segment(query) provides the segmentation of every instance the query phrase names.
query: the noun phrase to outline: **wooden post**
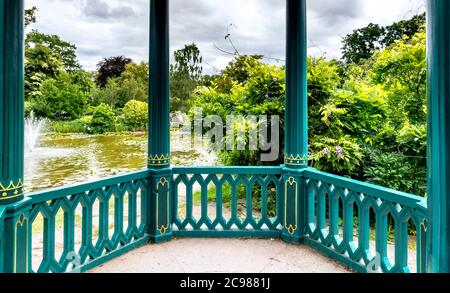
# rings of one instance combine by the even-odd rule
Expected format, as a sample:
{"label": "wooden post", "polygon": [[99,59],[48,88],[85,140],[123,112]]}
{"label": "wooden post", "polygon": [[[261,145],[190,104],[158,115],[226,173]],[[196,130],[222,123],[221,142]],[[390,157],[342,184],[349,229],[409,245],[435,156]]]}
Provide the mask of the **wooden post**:
{"label": "wooden post", "polygon": [[444,273],[450,272],[450,258],[449,254],[450,246],[450,2],[446,0],[428,0],[428,71],[429,75],[428,82],[428,113],[429,117],[428,136],[428,201],[429,217],[427,226],[429,235],[428,250],[429,272]]}
{"label": "wooden post", "polygon": [[28,224],[28,214],[29,206],[24,198],[23,189],[24,123],[24,0],[0,0],[0,272],[27,272],[30,262],[29,254],[30,250]]}
{"label": "wooden post", "polygon": [[3,205],[19,201],[23,198],[23,168],[24,146],[24,81],[23,14],[23,0],[19,1],[13,0],[0,0],[0,7],[0,114],[0,205]]}
{"label": "wooden post", "polygon": [[172,200],[170,188],[172,175],[170,164],[170,107],[169,84],[169,0],[151,0],[150,9],[150,75],[149,108],[149,145],[148,166],[151,172],[149,187],[150,210],[148,217],[149,232],[153,241],[158,242],[169,240],[172,236],[172,219],[170,213],[170,208]]}
{"label": "wooden post", "polygon": [[307,97],[307,33],[306,0],[287,0],[287,40],[286,69],[286,111],[285,144],[284,199],[284,219],[282,237],[286,240],[292,242],[300,242],[304,234],[305,222],[305,181],[301,170],[308,167],[308,120]]}

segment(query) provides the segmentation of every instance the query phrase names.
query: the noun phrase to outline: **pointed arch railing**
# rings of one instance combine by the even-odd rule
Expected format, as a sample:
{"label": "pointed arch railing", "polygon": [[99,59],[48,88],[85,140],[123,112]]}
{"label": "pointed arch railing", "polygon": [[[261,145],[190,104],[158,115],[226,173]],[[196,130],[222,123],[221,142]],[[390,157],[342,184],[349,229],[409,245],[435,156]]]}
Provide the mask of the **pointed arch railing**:
{"label": "pointed arch railing", "polygon": [[[227,238],[231,237],[280,238],[284,227],[292,234],[299,229],[305,236],[300,242],[313,247],[359,272],[426,272],[426,244],[427,234],[424,222],[427,216],[426,199],[419,197],[305,168],[302,175],[291,179],[292,185],[304,186],[306,211],[304,227],[286,228],[287,207],[286,202],[289,183],[283,184],[283,167],[182,167],[173,169],[173,177],[161,183],[167,187],[169,225],[170,229],[161,229],[160,223],[150,220],[159,216],[152,213],[150,197],[160,186],[150,184],[151,176],[148,170],[97,181],[25,195],[29,212],[20,214],[15,229],[24,229],[29,237],[23,242],[25,254],[17,254],[14,260],[14,269],[24,263],[27,272],[54,272],[85,271],[149,242],[151,238],[152,224],[163,236],[170,230],[177,237],[212,237]],[[4,214],[0,208],[0,218]]]}

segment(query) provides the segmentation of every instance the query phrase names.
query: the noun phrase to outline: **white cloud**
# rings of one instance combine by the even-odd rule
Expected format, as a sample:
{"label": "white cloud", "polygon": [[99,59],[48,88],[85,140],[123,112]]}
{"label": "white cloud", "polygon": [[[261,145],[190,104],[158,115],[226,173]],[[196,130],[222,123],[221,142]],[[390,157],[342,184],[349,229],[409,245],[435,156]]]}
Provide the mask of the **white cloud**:
{"label": "white cloud", "polygon": [[[230,30],[233,42],[241,53],[252,54],[263,54],[267,56],[284,59],[285,50],[285,1],[277,0],[171,0],[171,50],[179,49],[186,43],[197,42],[206,63],[203,67],[208,74],[214,72],[213,68],[222,69],[232,58],[216,49],[214,44],[226,50],[232,50],[231,46],[224,38],[229,24],[233,24]],[[38,23],[32,26],[45,33],[58,34],[64,39],[77,44],[80,63],[87,69],[92,70],[102,58],[117,55],[124,55],[138,61],[148,61],[148,36],[149,0],[130,0],[126,2],[118,0],[26,0],[26,7],[38,6]],[[398,20],[408,18],[417,13],[424,11],[425,0],[309,0],[308,5],[308,36],[309,54],[316,55],[326,54],[329,58],[340,57],[341,38],[355,29],[366,25],[371,22],[386,25]]]}

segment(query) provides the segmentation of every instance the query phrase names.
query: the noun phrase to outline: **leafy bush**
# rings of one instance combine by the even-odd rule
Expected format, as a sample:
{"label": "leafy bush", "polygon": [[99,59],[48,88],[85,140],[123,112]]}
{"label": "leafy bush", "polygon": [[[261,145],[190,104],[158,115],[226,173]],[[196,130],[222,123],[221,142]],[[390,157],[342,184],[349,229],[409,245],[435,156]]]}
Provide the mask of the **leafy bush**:
{"label": "leafy bush", "polygon": [[92,104],[97,105],[101,103],[107,104],[114,108],[123,108],[127,102],[132,100],[143,101],[147,101],[148,97],[148,65],[144,63],[138,64],[130,63],[126,65],[125,70],[120,76],[108,79],[104,87],[93,89],[91,93]]}
{"label": "leafy bush", "polygon": [[364,173],[367,181],[375,184],[402,191],[407,191],[415,194],[426,195],[426,167],[420,164],[416,164],[400,153],[375,153],[372,157],[371,166],[364,169]]}
{"label": "leafy bush", "polygon": [[95,107],[89,129],[87,130],[91,133],[99,134],[114,130],[116,119],[115,113],[112,110],[108,105],[102,103],[99,106]]}
{"label": "leafy bush", "polygon": [[79,119],[71,121],[54,121],[51,125],[49,130],[54,132],[61,133],[87,133],[89,128],[92,118],[93,117],[89,116],[87,117],[83,117]]}
{"label": "leafy bush", "polygon": [[29,108],[39,116],[51,118],[76,119],[80,116],[87,101],[86,93],[82,90],[80,86],[74,83],[71,75],[65,72],[61,72],[56,79],[48,79],[43,82],[40,88],[40,95],[30,100]]}
{"label": "leafy bush", "polygon": [[[282,67],[261,63],[263,62],[252,59],[252,63],[253,67],[246,67],[247,79],[245,82],[231,82],[231,89],[227,92],[220,92],[224,90],[216,86],[199,88],[196,92],[196,98],[195,105],[203,110],[203,116],[213,115],[217,115],[221,117],[226,124],[227,115],[235,115],[243,117],[265,115],[271,116],[276,115],[280,117],[281,128],[284,120],[285,84],[285,71]],[[273,162],[261,162],[261,151],[222,151],[218,153],[225,165],[258,165],[265,164],[274,165],[282,163],[282,154],[280,153],[279,159]],[[248,121],[244,120],[233,126],[236,130],[240,129],[245,130],[246,136],[237,138],[246,143],[248,142]],[[283,142],[282,134],[280,134],[280,142]]]}
{"label": "leafy bush", "polygon": [[25,117],[28,117],[31,113],[32,111],[33,113],[33,104],[29,101],[25,101],[24,106],[25,113]]}
{"label": "leafy bush", "polygon": [[148,105],[146,102],[142,102],[134,100],[131,100],[125,104],[125,106],[122,110],[122,115],[121,119],[125,125],[129,127],[129,130],[135,131],[138,130],[146,130],[148,127]]}
{"label": "leafy bush", "polygon": [[46,124],[46,128],[45,131],[47,132],[66,133],[90,133],[89,131],[92,119],[92,116],[84,116],[80,118],[75,120],[68,121],[60,120],[50,121]]}
{"label": "leafy bush", "polygon": [[363,154],[361,148],[355,140],[349,136],[344,136],[337,139],[319,136],[314,138],[311,144],[311,158],[313,166],[323,171],[335,174],[337,173],[344,176],[357,177],[359,173],[359,169],[363,162]]}

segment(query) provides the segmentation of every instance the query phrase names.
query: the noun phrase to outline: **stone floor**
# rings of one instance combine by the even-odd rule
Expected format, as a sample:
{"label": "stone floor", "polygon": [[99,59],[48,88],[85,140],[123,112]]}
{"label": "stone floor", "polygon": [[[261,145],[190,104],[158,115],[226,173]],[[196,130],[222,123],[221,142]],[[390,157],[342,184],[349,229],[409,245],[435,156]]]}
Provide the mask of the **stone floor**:
{"label": "stone floor", "polygon": [[169,242],[157,245],[148,245],[134,250],[124,255],[93,269],[90,273],[351,273],[349,269],[326,257],[308,246],[302,246],[290,245],[280,240],[234,239],[176,239]]}

